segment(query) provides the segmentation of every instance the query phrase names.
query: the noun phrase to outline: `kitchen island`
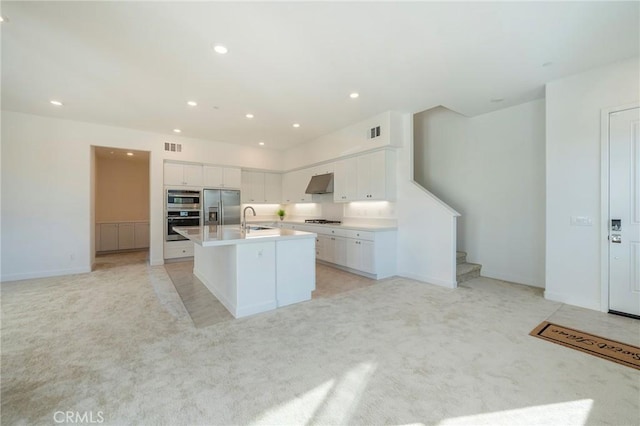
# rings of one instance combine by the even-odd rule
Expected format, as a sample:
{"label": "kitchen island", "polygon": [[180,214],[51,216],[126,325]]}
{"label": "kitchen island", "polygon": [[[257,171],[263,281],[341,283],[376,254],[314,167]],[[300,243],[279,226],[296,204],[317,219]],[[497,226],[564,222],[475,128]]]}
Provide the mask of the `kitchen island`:
{"label": "kitchen island", "polygon": [[194,274],[229,311],[236,319],[311,299],[311,294],[315,287],[315,233],[276,228],[250,227],[245,231],[237,225],[219,226],[211,225],[188,227],[174,227],[175,231],[194,243]]}

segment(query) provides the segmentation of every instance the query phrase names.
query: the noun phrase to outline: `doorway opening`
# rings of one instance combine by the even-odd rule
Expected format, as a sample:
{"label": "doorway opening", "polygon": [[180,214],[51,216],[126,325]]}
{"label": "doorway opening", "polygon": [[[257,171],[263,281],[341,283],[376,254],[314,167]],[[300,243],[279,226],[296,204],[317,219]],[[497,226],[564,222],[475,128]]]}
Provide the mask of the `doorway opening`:
{"label": "doorway opening", "polygon": [[91,247],[92,270],[96,269],[96,261],[97,256],[110,256],[122,262],[122,258],[130,257],[138,260],[142,255],[148,262],[150,242],[150,153],[146,151],[128,150],[117,148],[92,146],[92,190],[91,205],[93,235]]}

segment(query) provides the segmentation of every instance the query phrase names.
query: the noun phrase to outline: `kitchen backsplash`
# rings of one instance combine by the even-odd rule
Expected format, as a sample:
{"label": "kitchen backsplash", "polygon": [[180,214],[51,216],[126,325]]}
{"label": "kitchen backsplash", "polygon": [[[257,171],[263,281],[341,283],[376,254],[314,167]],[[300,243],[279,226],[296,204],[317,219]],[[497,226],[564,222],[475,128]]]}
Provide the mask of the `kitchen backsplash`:
{"label": "kitchen backsplash", "polygon": [[267,204],[258,204],[252,205],[256,211],[256,218],[251,216],[251,220],[277,220],[276,210],[283,208],[286,212],[285,219],[294,221],[308,219],[318,219],[339,220],[344,223],[381,224],[385,224],[394,225],[396,220],[395,203],[384,201],[373,201],[342,203],[335,203],[329,201],[325,202],[291,204],[287,205]]}

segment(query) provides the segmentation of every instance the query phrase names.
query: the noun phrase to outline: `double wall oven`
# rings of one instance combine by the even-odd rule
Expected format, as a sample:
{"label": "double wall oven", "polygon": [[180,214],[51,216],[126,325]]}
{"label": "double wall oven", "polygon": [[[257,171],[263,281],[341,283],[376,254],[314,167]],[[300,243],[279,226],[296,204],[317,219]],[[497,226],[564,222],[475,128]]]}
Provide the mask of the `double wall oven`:
{"label": "double wall oven", "polygon": [[175,226],[199,226],[201,223],[200,213],[201,209],[201,192],[196,190],[168,189],[166,192],[166,222],[165,241],[174,241],[185,240],[187,239],[171,229]]}

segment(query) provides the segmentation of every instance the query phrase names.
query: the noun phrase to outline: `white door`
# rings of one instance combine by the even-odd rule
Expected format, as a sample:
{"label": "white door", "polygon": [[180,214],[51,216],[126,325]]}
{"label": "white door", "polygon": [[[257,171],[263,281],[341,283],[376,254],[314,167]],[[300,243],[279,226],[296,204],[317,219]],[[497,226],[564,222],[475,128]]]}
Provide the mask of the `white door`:
{"label": "white door", "polygon": [[609,139],[609,286],[609,310],[639,316],[640,316],[640,107],[610,114]]}

